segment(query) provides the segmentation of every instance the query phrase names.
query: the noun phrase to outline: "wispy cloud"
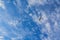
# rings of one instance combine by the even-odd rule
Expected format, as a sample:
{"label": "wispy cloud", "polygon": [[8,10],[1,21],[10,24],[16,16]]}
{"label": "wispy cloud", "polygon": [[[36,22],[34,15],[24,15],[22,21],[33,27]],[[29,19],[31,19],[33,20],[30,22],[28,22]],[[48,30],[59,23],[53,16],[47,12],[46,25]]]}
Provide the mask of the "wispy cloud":
{"label": "wispy cloud", "polygon": [[37,4],[44,5],[45,4],[47,0],[28,0],[29,6]]}
{"label": "wispy cloud", "polygon": [[0,1],[0,7],[3,9],[5,9],[5,6],[3,1],[1,0]]}

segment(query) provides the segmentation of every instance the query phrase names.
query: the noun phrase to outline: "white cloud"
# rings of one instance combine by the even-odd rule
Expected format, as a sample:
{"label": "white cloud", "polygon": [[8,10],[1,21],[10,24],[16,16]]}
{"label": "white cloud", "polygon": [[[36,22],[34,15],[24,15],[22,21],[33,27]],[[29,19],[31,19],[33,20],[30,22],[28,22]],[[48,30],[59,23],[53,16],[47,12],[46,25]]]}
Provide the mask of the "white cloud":
{"label": "white cloud", "polygon": [[11,38],[11,40],[16,40],[16,38]]}
{"label": "white cloud", "polygon": [[42,15],[38,17],[35,13],[35,15],[32,15],[32,17],[33,21],[34,21],[39,24],[45,24],[46,23],[48,19],[45,12],[43,10],[41,13]]}
{"label": "white cloud", "polygon": [[51,31],[51,27],[49,23],[47,23],[49,22],[45,23],[45,26],[49,33]]}
{"label": "white cloud", "polygon": [[15,26],[15,28],[18,22],[17,20],[10,20],[12,21],[8,21],[8,24],[12,26]]}
{"label": "white cloud", "polygon": [[32,13],[30,13],[29,16],[32,16]]}
{"label": "white cloud", "polygon": [[44,3],[48,0],[28,0],[29,6],[37,4],[42,4],[40,5],[46,4]]}
{"label": "white cloud", "polygon": [[0,36],[0,39],[3,39],[4,37],[5,36]]}
{"label": "white cloud", "polygon": [[34,21],[39,24],[40,24],[39,17],[38,17],[35,15],[32,16],[33,20]]}
{"label": "white cloud", "polygon": [[41,12],[42,16],[42,21],[41,19],[42,23],[48,22],[47,21],[48,19],[45,12],[43,11]]}
{"label": "white cloud", "polygon": [[57,21],[55,21],[54,26],[54,32],[56,32],[60,31],[60,28]]}
{"label": "white cloud", "polygon": [[4,36],[0,36],[0,40],[4,40]]}
{"label": "white cloud", "polygon": [[3,1],[1,0],[0,1],[0,7],[4,9],[5,9],[5,6]]}

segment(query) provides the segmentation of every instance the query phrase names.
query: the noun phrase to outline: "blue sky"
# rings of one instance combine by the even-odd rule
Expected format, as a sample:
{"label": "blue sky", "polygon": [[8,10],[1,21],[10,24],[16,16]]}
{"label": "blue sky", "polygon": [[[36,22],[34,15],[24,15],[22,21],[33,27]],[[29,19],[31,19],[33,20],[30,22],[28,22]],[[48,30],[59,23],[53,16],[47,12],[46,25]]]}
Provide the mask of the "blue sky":
{"label": "blue sky", "polygon": [[0,33],[1,37],[0,35],[0,40],[60,40],[59,36],[60,38],[59,32],[60,34],[59,30],[60,32],[60,18],[59,20],[60,16],[60,2],[59,4],[60,1],[58,0],[52,0],[54,1],[50,0],[46,1],[48,0],[36,0],[38,1],[34,0],[5,0],[7,1],[3,0],[4,1],[0,0]]}

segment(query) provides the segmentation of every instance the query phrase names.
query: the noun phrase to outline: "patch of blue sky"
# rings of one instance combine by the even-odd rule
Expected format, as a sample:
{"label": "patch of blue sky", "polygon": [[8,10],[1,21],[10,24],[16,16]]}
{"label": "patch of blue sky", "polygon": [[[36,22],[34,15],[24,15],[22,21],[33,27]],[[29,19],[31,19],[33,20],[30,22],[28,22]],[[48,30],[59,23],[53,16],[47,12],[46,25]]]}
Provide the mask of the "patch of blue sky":
{"label": "patch of blue sky", "polygon": [[35,35],[36,36],[30,35],[26,35],[28,36],[25,36],[24,40],[41,40],[39,36]]}
{"label": "patch of blue sky", "polygon": [[[40,10],[48,12],[49,11],[49,13],[45,13],[48,18],[48,20],[52,28],[54,26],[54,22],[51,21],[50,17],[48,17],[49,14],[50,16],[53,15],[52,12],[54,12],[56,7],[59,7],[59,4],[55,3],[55,4],[45,4],[45,5],[40,5],[36,8],[36,5],[35,6],[31,6],[31,8],[29,8],[29,10],[28,10],[28,14],[24,11],[27,6],[28,5],[27,0],[20,0],[21,3],[21,9],[19,10],[19,8],[13,4],[13,0],[10,0],[10,3],[7,3],[5,5],[6,6],[6,11],[7,11],[7,13],[5,12],[6,14],[8,14],[9,16],[5,17],[7,15],[3,16],[3,14],[0,15],[3,16],[4,18],[7,18],[3,20],[6,20],[7,19],[8,21],[5,22],[3,22],[0,25],[3,26],[7,31],[8,34],[7,34],[8,36],[6,37],[6,40],[10,40],[11,37],[15,37],[16,35],[14,33],[16,33],[16,34],[20,34],[23,35],[24,32],[27,32],[25,33],[26,34],[26,36],[24,40],[41,40],[39,35],[41,35],[41,29],[43,29],[43,27],[45,27],[45,26],[42,26],[44,24],[40,25],[39,24],[37,25],[37,23],[32,20],[32,17],[29,16],[29,13],[33,14],[33,15],[40,16],[39,14],[37,14]],[[13,20],[13,21],[18,20],[20,17],[22,22],[23,22],[21,23],[22,25],[19,24],[19,23],[17,24],[16,28],[13,26],[6,23],[9,21],[7,17],[10,17],[11,19],[10,20]],[[47,34],[44,33],[43,36],[47,38],[48,36]],[[1,10],[0,11],[1,13],[4,13],[3,10],[0,7]],[[34,32],[31,35],[29,35],[27,33]],[[55,18],[53,18],[55,20],[56,19],[57,22],[56,16]],[[20,10],[22,9],[22,12]],[[17,40],[20,40],[20,39],[17,39]],[[7,37],[9,36],[10,38]],[[19,13],[19,11],[21,12]],[[17,17],[18,19],[16,19]],[[36,33],[35,35],[34,33]],[[39,11],[36,11],[39,10]],[[20,19],[19,22],[20,22]],[[27,31],[28,28],[28,31]],[[36,10],[36,9],[38,9]],[[33,30],[32,29],[33,28]],[[13,32],[15,32],[13,33]],[[7,0],[6,0],[7,1]],[[56,5],[55,5],[56,4]],[[1,18],[2,18],[2,17]],[[38,18],[38,17],[37,17]],[[14,19],[15,18],[15,19]],[[41,27],[42,27],[42,28]],[[16,29],[17,28],[17,29]],[[40,28],[40,29],[39,29]],[[12,33],[11,33],[12,32]],[[12,36],[11,36],[12,35]],[[28,36],[27,35],[28,35]],[[35,38],[36,38],[36,39]]]}
{"label": "patch of blue sky", "polygon": [[17,11],[19,11],[16,6],[12,3],[7,3],[5,4],[7,13],[13,18],[15,17],[19,17],[19,12]]}
{"label": "patch of blue sky", "polygon": [[5,40],[11,40],[11,38],[6,36],[5,34],[4,39]]}
{"label": "patch of blue sky", "polygon": [[23,12],[24,13],[20,14],[20,18],[24,21],[28,21],[31,20],[32,22],[32,18],[28,15],[30,14],[27,14],[27,13],[23,11]]}
{"label": "patch of blue sky", "polygon": [[[28,28],[30,30],[30,32],[34,32],[31,34],[32,36],[31,37],[29,36],[29,37],[27,37],[27,38],[25,37],[25,39],[24,40],[33,40],[36,37],[38,40],[41,40],[39,39],[39,36],[41,34],[41,31],[39,29],[38,25],[35,24],[35,22],[32,21],[26,21],[22,23],[23,24],[23,29],[25,29]],[[29,33],[29,32],[28,32]],[[29,37],[30,37],[30,38]],[[38,38],[37,37],[38,37]],[[36,40],[36,39],[35,40]]]}
{"label": "patch of blue sky", "polygon": [[23,9],[27,8],[28,4],[27,0],[20,0],[21,4],[21,6]]}
{"label": "patch of blue sky", "polygon": [[6,3],[10,2],[11,3],[16,0],[1,0],[4,1]]}

